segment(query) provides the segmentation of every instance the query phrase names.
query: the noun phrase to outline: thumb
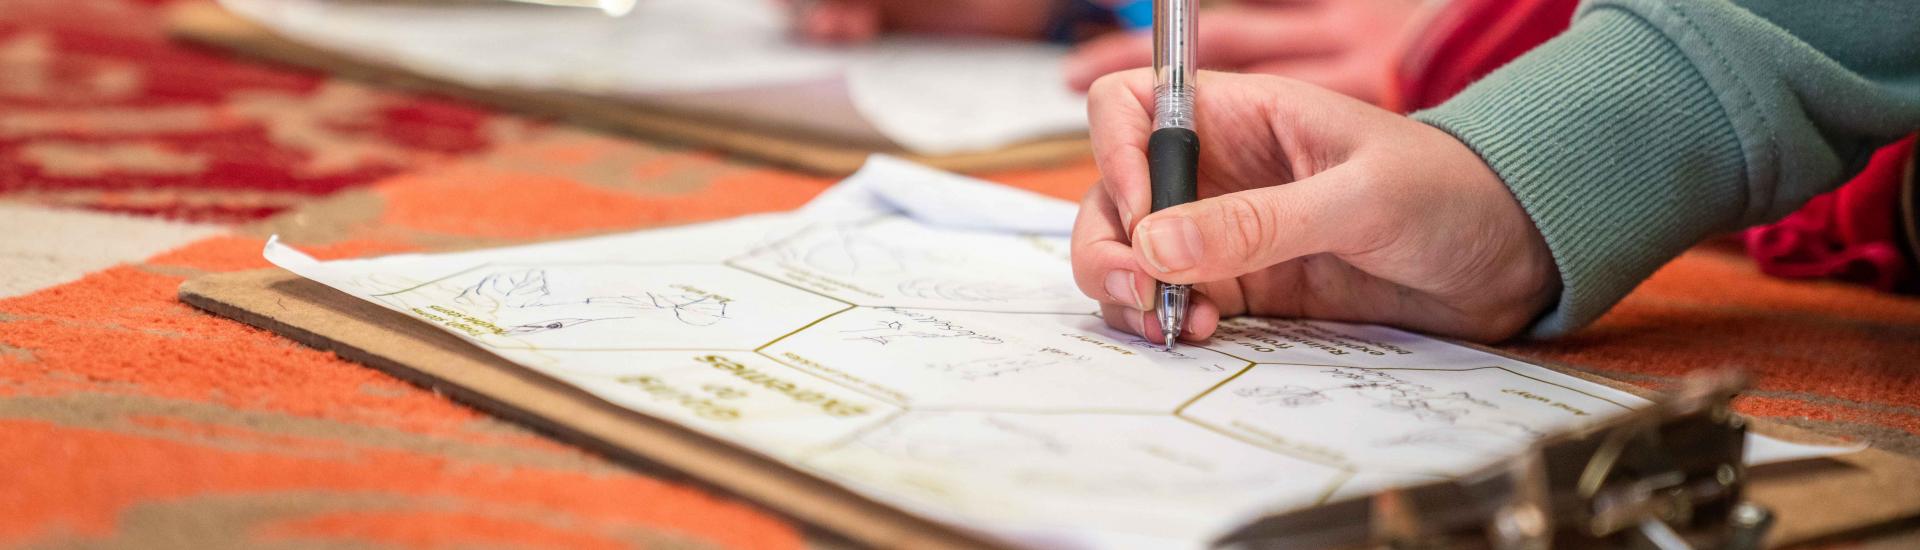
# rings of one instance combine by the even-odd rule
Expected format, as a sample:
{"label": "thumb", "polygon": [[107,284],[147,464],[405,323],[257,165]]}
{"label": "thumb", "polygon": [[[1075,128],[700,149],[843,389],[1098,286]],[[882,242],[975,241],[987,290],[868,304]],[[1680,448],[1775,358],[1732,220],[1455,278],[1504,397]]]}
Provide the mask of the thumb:
{"label": "thumb", "polygon": [[1236,192],[1162,210],[1142,219],[1131,236],[1136,259],[1153,278],[1172,283],[1203,283],[1230,279],[1311,254],[1356,252],[1365,247],[1380,228],[1378,210],[1352,198],[1363,185],[1344,175],[1353,170],[1340,166],[1297,182]]}

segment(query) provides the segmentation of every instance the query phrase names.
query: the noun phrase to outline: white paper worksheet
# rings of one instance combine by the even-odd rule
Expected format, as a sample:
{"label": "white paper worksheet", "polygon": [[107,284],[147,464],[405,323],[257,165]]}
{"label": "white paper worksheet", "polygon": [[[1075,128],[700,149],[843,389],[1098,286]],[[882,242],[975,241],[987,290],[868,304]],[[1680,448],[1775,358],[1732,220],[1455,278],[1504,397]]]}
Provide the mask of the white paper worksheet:
{"label": "white paper worksheet", "polygon": [[1065,238],[938,226],[889,211],[886,198],[855,193],[877,180],[922,182],[926,195],[981,190],[897,161],[877,159],[848,183],[799,212],[544,244],[458,253],[319,262],[277,242],[268,244],[266,258],[301,275],[451,332],[476,346],[614,403],[752,449],[891,505],[1021,545],[1070,548],[1195,548],[1250,517],[1401,484],[1448,478],[1517,452],[1545,434],[1645,405],[1635,396],[1545,368],[1382,326],[1247,317],[1226,321],[1210,342],[1168,350],[1107,327],[1071,282]]}

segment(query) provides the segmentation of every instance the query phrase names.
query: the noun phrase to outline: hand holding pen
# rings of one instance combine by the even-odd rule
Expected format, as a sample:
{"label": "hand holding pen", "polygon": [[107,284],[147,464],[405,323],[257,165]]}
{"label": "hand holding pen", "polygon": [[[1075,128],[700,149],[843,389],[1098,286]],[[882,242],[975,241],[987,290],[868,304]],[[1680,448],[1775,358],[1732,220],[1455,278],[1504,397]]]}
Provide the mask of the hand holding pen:
{"label": "hand holding pen", "polygon": [[[1075,279],[1082,291],[1100,302],[1106,323],[1157,344],[1166,342],[1158,317],[1158,282],[1193,285],[1179,338],[1198,343],[1214,335],[1222,316],[1302,317],[1387,324],[1480,341],[1504,339],[1523,329],[1558,298],[1560,279],[1548,247],[1510,191],[1477,155],[1447,133],[1408,118],[1299,81],[1270,76],[1201,72],[1194,75],[1192,125],[1206,135],[1194,171],[1198,201],[1154,211],[1148,143],[1156,131],[1156,73],[1142,68],[1105,77],[1089,93],[1091,136],[1102,179],[1083,201],[1074,231],[1072,256]],[[1209,346],[1226,352],[1244,346],[1275,348],[1293,345],[1282,336],[1253,335]]]}

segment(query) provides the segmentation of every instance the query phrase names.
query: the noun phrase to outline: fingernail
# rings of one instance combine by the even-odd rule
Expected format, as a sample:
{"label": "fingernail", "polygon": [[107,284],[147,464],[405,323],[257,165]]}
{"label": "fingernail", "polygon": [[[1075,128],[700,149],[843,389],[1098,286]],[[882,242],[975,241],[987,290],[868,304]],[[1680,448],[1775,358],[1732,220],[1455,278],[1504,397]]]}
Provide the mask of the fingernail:
{"label": "fingernail", "polygon": [[1167,272],[1190,269],[1198,264],[1202,251],[1202,244],[1197,226],[1189,219],[1181,216],[1144,222],[1136,237],[1142,246],[1142,252],[1147,262],[1160,272]]}
{"label": "fingernail", "polygon": [[1141,300],[1137,291],[1136,279],[1134,273],[1129,270],[1115,270],[1108,274],[1105,281],[1105,287],[1111,299],[1134,309],[1146,309]]}
{"label": "fingernail", "polygon": [[1130,234],[1134,228],[1132,222],[1132,215],[1129,208],[1123,206],[1117,209],[1122,220],[1123,226],[1122,232]]}

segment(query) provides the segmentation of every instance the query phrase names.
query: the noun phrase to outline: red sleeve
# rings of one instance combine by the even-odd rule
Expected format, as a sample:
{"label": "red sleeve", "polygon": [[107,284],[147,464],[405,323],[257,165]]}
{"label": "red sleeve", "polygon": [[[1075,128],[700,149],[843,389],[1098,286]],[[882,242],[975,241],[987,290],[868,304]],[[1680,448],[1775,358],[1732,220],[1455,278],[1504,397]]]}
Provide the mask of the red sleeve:
{"label": "red sleeve", "polygon": [[1399,62],[1391,69],[1384,103],[1388,108],[1402,112],[1410,112],[1435,106],[1456,94],[1475,81],[1568,28],[1578,0],[1450,0],[1432,14],[1422,30],[1406,43]]}

